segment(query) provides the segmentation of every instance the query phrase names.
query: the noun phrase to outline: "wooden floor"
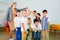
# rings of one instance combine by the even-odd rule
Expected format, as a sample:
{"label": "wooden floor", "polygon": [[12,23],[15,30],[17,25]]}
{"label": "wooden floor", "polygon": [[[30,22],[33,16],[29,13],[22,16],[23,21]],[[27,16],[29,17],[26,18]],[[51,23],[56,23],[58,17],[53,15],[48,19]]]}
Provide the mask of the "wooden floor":
{"label": "wooden floor", "polygon": [[[60,40],[60,31],[58,31],[57,35],[56,32],[52,31],[51,33],[50,31],[50,40]],[[0,40],[9,40],[9,35],[10,37],[9,32],[6,32],[0,31]],[[15,35],[13,35],[13,38],[15,38]]]}

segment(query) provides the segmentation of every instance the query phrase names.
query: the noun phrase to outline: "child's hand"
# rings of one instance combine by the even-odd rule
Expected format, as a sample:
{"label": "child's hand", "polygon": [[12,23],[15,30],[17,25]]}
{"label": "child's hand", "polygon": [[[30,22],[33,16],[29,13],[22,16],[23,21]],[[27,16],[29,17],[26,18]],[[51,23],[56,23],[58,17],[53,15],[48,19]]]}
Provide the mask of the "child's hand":
{"label": "child's hand", "polygon": [[32,31],[34,31],[33,28]]}
{"label": "child's hand", "polygon": [[23,32],[27,34],[28,33],[26,30]]}
{"label": "child's hand", "polygon": [[28,7],[25,8],[28,9]]}
{"label": "child's hand", "polygon": [[51,30],[46,30],[49,32]]}
{"label": "child's hand", "polygon": [[18,31],[17,27],[16,30],[17,31]]}
{"label": "child's hand", "polygon": [[24,32],[26,33],[25,29]]}

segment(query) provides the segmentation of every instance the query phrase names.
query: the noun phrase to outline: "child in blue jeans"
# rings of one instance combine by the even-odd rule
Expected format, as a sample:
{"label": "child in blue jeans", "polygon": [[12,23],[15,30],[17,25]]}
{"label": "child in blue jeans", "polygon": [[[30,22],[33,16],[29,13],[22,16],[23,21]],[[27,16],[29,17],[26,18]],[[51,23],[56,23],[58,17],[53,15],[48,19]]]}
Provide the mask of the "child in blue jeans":
{"label": "child in blue jeans", "polygon": [[21,31],[21,21],[20,12],[21,11],[17,10],[17,14],[15,18],[14,19],[14,24],[16,32],[16,40],[21,40],[21,34],[22,36]]}
{"label": "child in blue jeans", "polygon": [[33,29],[34,33],[34,40],[41,40],[41,29],[42,29],[41,25],[38,20],[39,19],[34,19],[34,25]]}

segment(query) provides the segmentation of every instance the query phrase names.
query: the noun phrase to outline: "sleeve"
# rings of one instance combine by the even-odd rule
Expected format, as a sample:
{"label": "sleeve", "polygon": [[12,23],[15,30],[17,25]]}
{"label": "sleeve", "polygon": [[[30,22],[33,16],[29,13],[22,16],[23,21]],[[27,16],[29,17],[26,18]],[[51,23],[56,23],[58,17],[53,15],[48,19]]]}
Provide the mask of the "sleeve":
{"label": "sleeve", "polygon": [[42,27],[40,23],[39,25],[39,29],[42,30]]}
{"label": "sleeve", "polygon": [[50,22],[50,18],[48,18],[48,22]]}
{"label": "sleeve", "polygon": [[12,13],[12,9],[10,8],[8,8],[7,17],[7,21],[11,21],[12,19],[11,18],[12,14],[10,13]]}

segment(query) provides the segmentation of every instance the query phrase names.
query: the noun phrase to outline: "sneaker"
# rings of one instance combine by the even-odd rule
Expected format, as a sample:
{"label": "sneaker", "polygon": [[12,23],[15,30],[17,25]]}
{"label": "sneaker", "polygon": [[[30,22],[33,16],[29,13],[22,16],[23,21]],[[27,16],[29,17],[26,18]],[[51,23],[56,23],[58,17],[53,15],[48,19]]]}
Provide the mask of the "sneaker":
{"label": "sneaker", "polygon": [[15,40],[12,38],[8,39],[11,40]]}

